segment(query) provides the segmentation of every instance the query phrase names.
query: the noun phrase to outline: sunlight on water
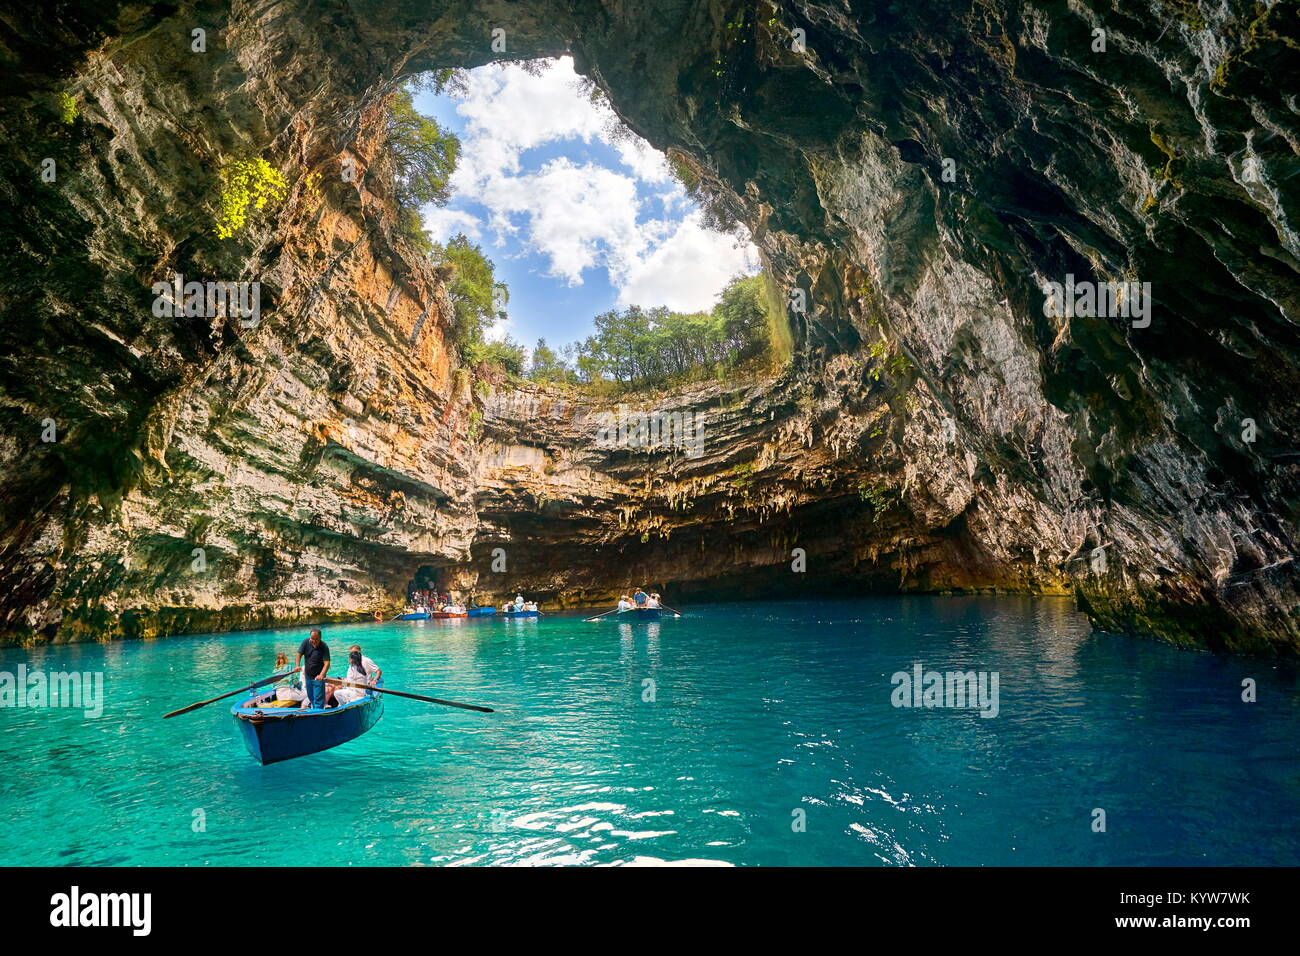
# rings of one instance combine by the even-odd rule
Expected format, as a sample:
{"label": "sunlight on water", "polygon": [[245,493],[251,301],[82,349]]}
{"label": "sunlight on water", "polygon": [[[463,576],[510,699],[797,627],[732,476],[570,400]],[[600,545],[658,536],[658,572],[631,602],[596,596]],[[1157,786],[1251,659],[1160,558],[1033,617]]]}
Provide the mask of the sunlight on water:
{"label": "sunlight on water", "polygon": [[[701,606],[655,624],[583,623],[578,615],[325,627],[336,660],[355,641],[384,669],[386,686],[495,707],[482,715],[389,697],[382,722],[366,736],[327,752],[261,768],[244,752],[226,701],[164,722],[161,714],[271,673],[276,650],[294,651],[304,629],[173,638],[151,643],[60,646],[0,653],[0,670],[103,671],[107,698],[102,717],[52,707],[0,709],[0,794],[8,820],[0,864],[165,865],[658,865],[1299,864],[1300,697],[1294,665],[1194,653],[1131,638],[1094,634],[1063,599],[906,597],[852,601]],[[891,675],[923,668],[999,673],[998,716],[984,719],[976,709],[893,707]],[[1259,684],[1259,703],[1241,702],[1241,681],[1250,676]],[[1107,833],[1090,830],[1095,808],[1107,811]]]}

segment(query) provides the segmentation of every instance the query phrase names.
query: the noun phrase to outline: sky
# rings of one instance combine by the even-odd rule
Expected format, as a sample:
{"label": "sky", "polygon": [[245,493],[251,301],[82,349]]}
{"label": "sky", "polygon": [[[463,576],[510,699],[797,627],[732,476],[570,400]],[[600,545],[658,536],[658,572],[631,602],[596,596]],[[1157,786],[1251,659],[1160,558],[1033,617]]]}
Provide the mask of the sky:
{"label": "sky", "polygon": [[538,77],[515,65],[489,65],[469,71],[464,93],[415,93],[415,107],[458,135],[463,146],[446,207],[425,206],[423,220],[437,242],[463,232],[495,263],[497,279],[509,286],[508,322],[496,326],[489,338],[509,336],[530,349],[540,337],[556,348],[592,333],[592,317],[613,308],[665,306],[683,312],[708,310],[732,276],[758,272],[758,255],[750,241],[704,229],[700,211],[670,174],[666,158],[634,134],[612,135],[613,112],[581,91],[570,57],[548,62]]}

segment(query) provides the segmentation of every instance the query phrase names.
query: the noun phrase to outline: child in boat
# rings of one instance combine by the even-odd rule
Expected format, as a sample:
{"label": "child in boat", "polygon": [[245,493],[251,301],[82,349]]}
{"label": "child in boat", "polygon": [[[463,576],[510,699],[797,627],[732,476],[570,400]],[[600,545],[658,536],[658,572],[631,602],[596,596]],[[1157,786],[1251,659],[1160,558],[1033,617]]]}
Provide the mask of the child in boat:
{"label": "child in boat", "polygon": [[[348,682],[373,685],[381,678],[382,672],[372,660],[364,656],[359,645],[354,645],[350,648],[348,671],[343,679]],[[363,689],[355,687],[339,687],[334,689],[335,706],[342,706],[360,699],[367,693]]]}

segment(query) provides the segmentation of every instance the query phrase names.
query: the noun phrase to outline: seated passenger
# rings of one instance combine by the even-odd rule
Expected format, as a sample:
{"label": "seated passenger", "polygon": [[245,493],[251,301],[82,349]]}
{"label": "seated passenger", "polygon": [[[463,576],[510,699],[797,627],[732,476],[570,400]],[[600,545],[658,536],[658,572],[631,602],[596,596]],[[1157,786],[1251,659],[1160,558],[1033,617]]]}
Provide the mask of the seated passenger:
{"label": "seated passenger", "polygon": [[632,605],[628,597],[625,594],[620,597],[617,607],[618,612],[623,612],[631,609]]}
{"label": "seated passenger", "polygon": [[[301,685],[299,673],[295,671],[276,682],[273,689],[274,699],[278,701],[291,701],[300,702],[304,700],[306,695]],[[289,662],[286,652],[277,652],[274,672],[279,673],[289,669]]]}
{"label": "seated passenger", "polygon": [[661,607],[658,593],[651,593],[647,603],[647,607],[653,608],[657,608]]}
{"label": "seated passenger", "polygon": [[[343,679],[350,683],[374,685],[382,676],[382,672],[372,660],[364,656],[358,644],[350,647],[348,671]],[[335,706],[342,706],[362,698],[367,692],[359,687],[339,686],[334,691]]]}

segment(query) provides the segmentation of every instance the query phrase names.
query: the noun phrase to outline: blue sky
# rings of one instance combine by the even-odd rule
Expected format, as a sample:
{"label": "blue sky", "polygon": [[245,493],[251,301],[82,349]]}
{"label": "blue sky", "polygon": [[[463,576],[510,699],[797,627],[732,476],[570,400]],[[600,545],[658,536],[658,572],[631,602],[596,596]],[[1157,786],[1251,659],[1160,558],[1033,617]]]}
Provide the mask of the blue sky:
{"label": "blue sky", "polygon": [[579,87],[568,57],[549,63],[538,77],[515,66],[485,66],[469,72],[466,91],[438,96],[425,92],[415,94],[415,107],[461,137],[462,155],[451,184],[453,199],[445,208],[425,207],[425,223],[439,242],[463,231],[495,262],[497,276],[510,287],[509,322],[496,330],[531,348],[540,336],[556,347],[590,334],[595,314],[633,304],[689,311],[708,309],[731,275],[757,272],[758,258],[750,242],[703,229],[699,211],[669,174],[664,157],[635,135],[611,136],[617,122],[604,103],[593,103]]}

